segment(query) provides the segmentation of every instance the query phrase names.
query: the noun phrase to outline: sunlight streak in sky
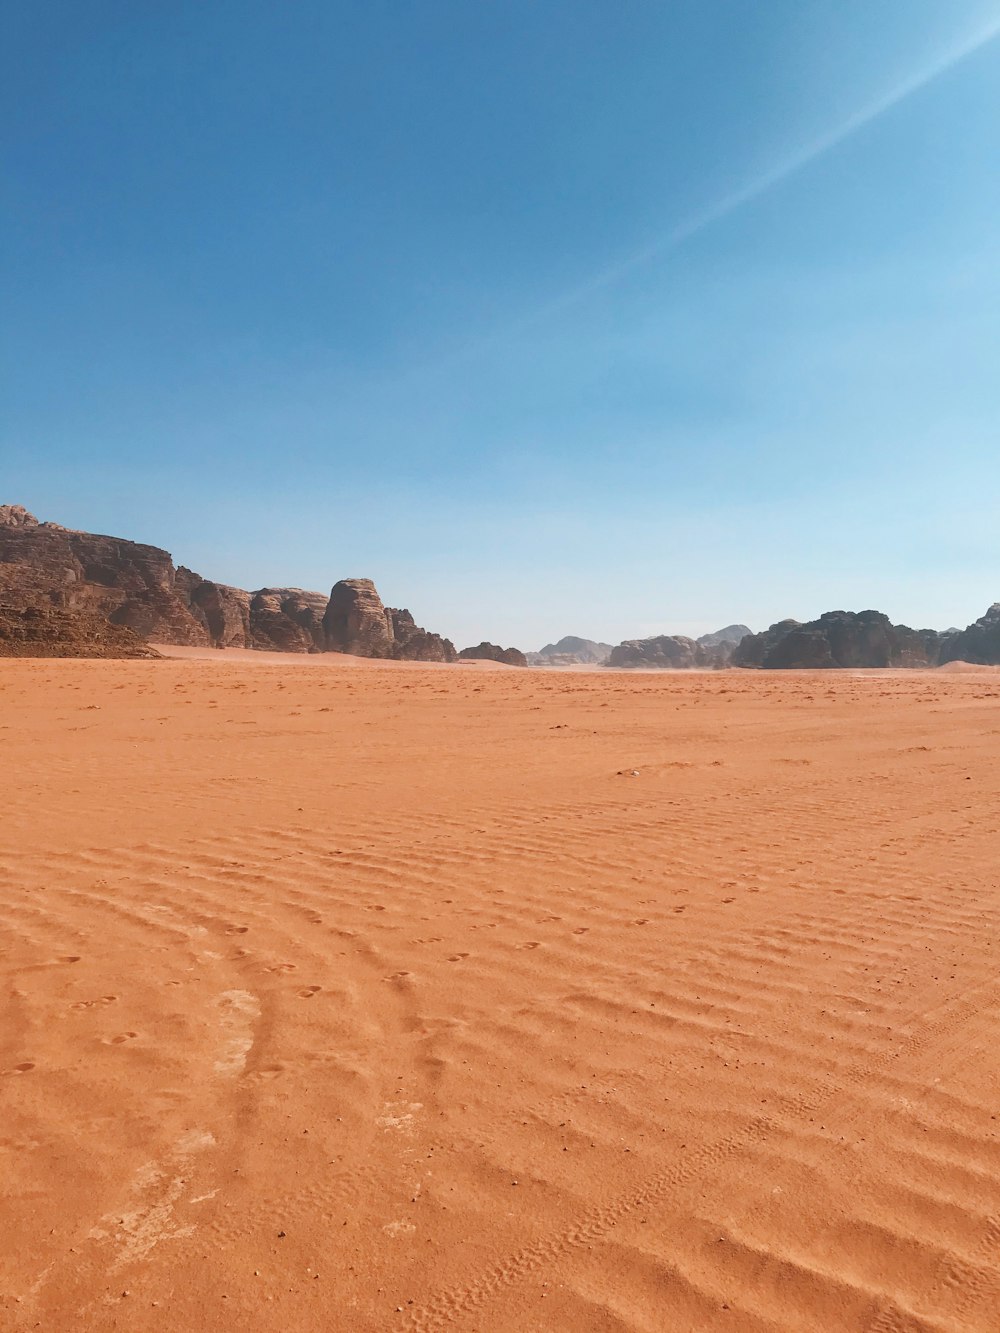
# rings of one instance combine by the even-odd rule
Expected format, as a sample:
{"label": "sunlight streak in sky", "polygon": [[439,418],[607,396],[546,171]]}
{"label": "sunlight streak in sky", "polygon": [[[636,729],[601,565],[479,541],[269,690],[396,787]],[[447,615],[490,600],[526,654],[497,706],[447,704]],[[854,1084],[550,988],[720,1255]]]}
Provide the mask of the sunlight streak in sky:
{"label": "sunlight streak in sky", "polygon": [[950,45],[941,55],[856,111],[843,122],[769,168],[759,176],[578,284],[573,286],[482,337],[468,343],[430,364],[417,365],[404,379],[438,373],[500,343],[600,291],[610,287],[630,273],[677,248],[716,223],[720,222],[826,155],[1000,37],[1000,14],[996,14],[966,37]]}
{"label": "sunlight streak in sky", "polygon": [[857,111],[836,127],[770,168],[756,178],[580,284],[561,294],[528,316],[531,322],[612,284],[635,269],[676,247],[755,200],[842,144],[903,102],[1000,37],[1000,14],[965,39],[952,46],[934,61],[906,78],[894,87]]}

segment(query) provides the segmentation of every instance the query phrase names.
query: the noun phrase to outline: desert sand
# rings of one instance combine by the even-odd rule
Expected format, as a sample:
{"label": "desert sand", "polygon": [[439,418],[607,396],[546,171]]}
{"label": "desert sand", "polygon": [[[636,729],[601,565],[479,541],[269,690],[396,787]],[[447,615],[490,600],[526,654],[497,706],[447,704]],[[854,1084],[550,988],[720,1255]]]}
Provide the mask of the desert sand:
{"label": "desert sand", "polygon": [[988,673],[634,675],[216,658],[156,662],[0,661],[0,731],[5,775],[0,853],[0,966],[5,1004],[0,1039],[0,1327],[66,1331],[571,1330],[575,1333],[932,1333],[1000,1329],[1000,837],[1000,680]]}

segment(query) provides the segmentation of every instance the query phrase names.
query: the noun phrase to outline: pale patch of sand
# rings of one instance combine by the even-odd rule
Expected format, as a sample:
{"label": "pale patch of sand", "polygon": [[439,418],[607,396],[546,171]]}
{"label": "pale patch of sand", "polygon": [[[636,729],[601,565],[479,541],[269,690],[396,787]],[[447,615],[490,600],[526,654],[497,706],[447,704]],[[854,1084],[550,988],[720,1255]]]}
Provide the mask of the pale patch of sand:
{"label": "pale patch of sand", "polygon": [[996,1333],[1000,1305],[998,847],[1000,684],[987,673],[664,674],[430,667],[326,657],[181,653],[169,662],[0,661],[0,729],[6,778],[0,849],[0,1099],[0,1325],[3,1329],[357,1331],[735,1333]]}
{"label": "pale patch of sand", "polygon": [[947,673],[956,674],[984,673],[993,674],[1000,672],[1000,666],[972,663],[962,660],[955,660],[941,665],[937,670]]}

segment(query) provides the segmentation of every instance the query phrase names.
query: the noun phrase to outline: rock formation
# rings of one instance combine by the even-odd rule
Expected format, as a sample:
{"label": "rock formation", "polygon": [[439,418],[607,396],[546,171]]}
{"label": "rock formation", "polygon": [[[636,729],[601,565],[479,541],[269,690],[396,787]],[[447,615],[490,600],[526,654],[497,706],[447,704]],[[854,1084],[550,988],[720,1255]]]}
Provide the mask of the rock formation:
{"label": "rock formation", "polygon": [[607,661],[612,651],[611,645],[569,635],[554,643],[547,644],[536,653],[527,653],[527,661],[532,665],[552,665],[601,664]]}
{"label": "rock formation", "polygon": [[410,612],[405,609],[389,609],[388,614],[393,641],[393,657],[399,660],[455,662],[458,656],[451,641],[417,626]]}
{"label": "rock formation", "polygon": [[[184,566],[176,567],[166,550],[112,537],[75,531],[39,521],[20,505],[0,505],[0,604],[6,606],[12,627],[22,633],[14,613],[34,607],[63,613],[46,619],[48,642],[61,631],[67,644],[94,638],[95,626],[105,621],[132,632],[136,639],[183,645],[252,648],[294,652],[339,651],[366,656],[431,661],[454,661],[456,654],[451,642],[416,626],[409,611],[385,608],[370,580],[354,579],[337,583],[330,595],[293,588],[266,588],[253,593],[205,579]],[[76,617],[79,635],[72,628]]]}
{"label": "rock formation", "polygon": [[323,621],[327,647],[331,650],[365,657],[386,658],[391,657],[392,630],[384,607],[372,581],[368,579],[347,579],[339,582],[333,587]]}
{"label": "rock formation", "polygon": [[112,625],[104,616],[89,610],[72,610],[45,604],[11,608],[0,602],[0,657],[156,658],[160,656],[132,630],[122,626]]}
{"label": "rock formation", "polygon": [[711,650],[703,648],[694,640],[685,636],[660,635],[641,640],[624,641],[612,650],[608,664],[612,668],[637,668],[684,669],[705,668],[713,665]]}
{"label": "rock formation", "polygon": [[962,631],[953,633],[945,632],[945,639],[941,646],[940,657],[941,663],[952,661],[965,661],[978,664],[993,665],[1000,664],[1000,603],[994,603],[982,617]]}
{"label": "rock formation", "polygon": [[485,641],[476,646],[463,649],[458,655],[458,659],[471,660],[488,660],[513,666],[526,667],[528,663],[525,654],[519,650],[512,647],[504,649],[497,645]]}
{"label": "rock formation", "polygon": [[326,643],[323,622],[329,599],[321,593],[294,588],[266,588],[253,593],[249,609],[252,644],[256,648],[303,653],[325,651]]}
{"label": "rock formation", "polygon": [[713,648],[728,644],[734,647],[741,642],[743,638],[752,634],[750,628],[741,624],[733,624],[714,632],[705,634],[697,638],[696,642],[703,647]]}
{"label": "rock formation", "polygon": [[711,634],[707,634],[696,640],[680,635],[660,635],[645,639],[624,641],[612,650],[607,666],[619,668],[697,669],[717,669],[728,664],[736,643],[750,630],[739,624]]}
{"label": "rock formation", "polygon": [[734,666],[774,669],[801,669],[923,667],[936,665],[940,656],[942,637],[934,630],[914,630],[904,625],[893,625],[887,616],[876,611],[857,612],[829,611],[816,620],[802,624],[793,620],[778,622],[763,633],[743,639],[734,651],[731,661]]}

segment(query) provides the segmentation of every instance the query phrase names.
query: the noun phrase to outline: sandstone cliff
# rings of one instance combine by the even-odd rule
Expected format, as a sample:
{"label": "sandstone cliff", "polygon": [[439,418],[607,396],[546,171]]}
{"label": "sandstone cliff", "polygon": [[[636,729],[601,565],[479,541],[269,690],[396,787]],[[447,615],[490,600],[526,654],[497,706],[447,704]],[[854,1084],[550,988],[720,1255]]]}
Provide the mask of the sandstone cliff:
{"label": "sandstone cliff", "polygon": [[346,651],[364,656],[452,662],[456,655],[452,643],[417,626],[408,611],[384,607],[370,579],[345,580],[335,585],[330,595],[293,588],[265,588],[253,593],[209,580],[183,566],[177,567],[166,550],[112,537],[75,531],[38,520],[21,506],[0,505],[0,601],[10,615],[33,607],[61,613],[47,618],[48,643],[62,636],[67,646],[93,637],[96,626],[104,622],[131,631],[137,642],[148,640],[181,645],[252,648],[294,652]]}

